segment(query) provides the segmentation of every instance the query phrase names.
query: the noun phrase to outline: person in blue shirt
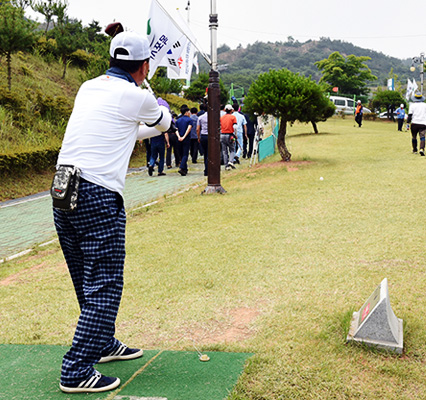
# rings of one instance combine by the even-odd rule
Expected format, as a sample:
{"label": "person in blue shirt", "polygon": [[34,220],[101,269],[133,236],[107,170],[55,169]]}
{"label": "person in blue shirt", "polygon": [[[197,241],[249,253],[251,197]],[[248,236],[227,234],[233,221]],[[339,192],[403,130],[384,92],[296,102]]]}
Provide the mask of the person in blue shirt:
{"label": "person in blue shirt", "polygon": [[198,120],[197,112],[197,108],[194,107],[190,109],[190,113],[191,113],[190,117],[193,121],[192,129],[190,135],[191,142],[190,147],[190,151],[192,162],[193,163],[197,163],[199,145],[198,138],[196,130],[196,128]]}
{"label": "person in blue shirt", "polygon": [[404,104],[401,104],[399,108],[396,111],[398,123],[398,131],[401,131],[402,133],[402,129],[405,117],[405,113]]}
{"label": "person in blue shirt", "polygon": [[191,141],[190,137],[190,133],[192,129],[194,123],[190,116],[190,109],[185,105],[181,107],[181,115],[176,122],[176,126],[178,130],[177,134],[181,149],[180,153],[182,157],[180,165],[178,172],[183,176],[187,175],[188,169],[187,163],[189,155]]}

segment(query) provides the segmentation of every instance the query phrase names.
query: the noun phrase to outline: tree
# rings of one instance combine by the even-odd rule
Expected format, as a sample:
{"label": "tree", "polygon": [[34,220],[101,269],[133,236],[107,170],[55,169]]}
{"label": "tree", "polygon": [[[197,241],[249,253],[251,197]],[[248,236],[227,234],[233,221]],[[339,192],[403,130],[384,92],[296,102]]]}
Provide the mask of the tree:
{"label": "tree", "polygon": [[35,23],[25,18],[23,9],[6,2],[0,5],[0,54],[6,55],[8,84],[9,92],[11,89],[11,55],[19,51],[25,51],[31,48],[36,39],[35,30]]}
{"label": "tree", "polygon": [[279,151],[283,161],[290,161],[291,155],[286,146],[285,138],[286,134],[287,122],[292,123],[298,120],[302,122],[312,122],[316,130],[316,122],[321,121],[326,119],[334,113],[334,105],[326,98],[323,88],[311,79],[299,75],[285,69],[271,71],[260,75],[250,88],[244,102],[244,107],[248,112],[255,113],[260,115],[264,113],[276,117],[280,119],[280,125],[277,143]]}
{"label": "tree", "polygon": [[15,7],[22,8],[24,11],[27,7],[32,6],[33,1],[31,0],[11,0],[12,5],[14,5]]}
{"label": "tree", "polygon": [[[209,84],[209,75],[204,73],[200,73],[197,79],[191,83],[191,86],[185,90],[185,95],[183,96],[187,99],[198,102],[202,102],[206,94],[206,90]],[[220,100],[222,104],[226,104],[228,100],[228,93],[221,79],[219,83],[220,87]]]}
{"label": "tree", "polygon": [[[399,92],[395,91],[387,90],[378,91],[374,97],[371,102],[372,106],[373,107],[378,110],[384,109],[388,110],[392,107],[395,109],[401,105],[399,104],[404,104],[404,107],[407,107],[407,103],[405,99]],[[389,120],[393,116],[388,115]]]}
{"label": "tree", "polygon": [[315,63],[318,69],[322,72],[323,76],[321,77],[320,82],[328,83],[330,92],[333,87],[338,87],[341,93],[360,95],[368,93],[367,82],[377,80],[377,77],[373,75],[368,67],[364,62],[372,59],[366,56],[362,56],[358,57],[354,55],[350,55],[345,58],[338,52],[334,52],[326,59],[324,59]]}
{"label": "tree", "polygon": [[163,67],[159,67],[153,77],[150,81],[150,85],[155,93],[163,94],[172,93],[180,93],[183,85],[182,80],[178,79],[167,79],[167,68]]}
{"label": "tree", "polygon": [[75,52],[77,49],[82,48],[86,40],[86,36],[82,26],[81,21],[75,20],[70,20],[65,16],[63,20],[59,20],[56,26],[50,32],[50,33],[56,41],[57,51],[60,57],[64,67],[63,72],[62,79],[65,79],[67,67],[71,54]]}
{"label": "tree", "polygon": [[32,3],[32,9],[37,12],[45,16],[46,23],[45,33],[46,35],[49,28],[50,23],[54,14],[54,0],[50,0],[44,1],[41,0],[36,3]]}

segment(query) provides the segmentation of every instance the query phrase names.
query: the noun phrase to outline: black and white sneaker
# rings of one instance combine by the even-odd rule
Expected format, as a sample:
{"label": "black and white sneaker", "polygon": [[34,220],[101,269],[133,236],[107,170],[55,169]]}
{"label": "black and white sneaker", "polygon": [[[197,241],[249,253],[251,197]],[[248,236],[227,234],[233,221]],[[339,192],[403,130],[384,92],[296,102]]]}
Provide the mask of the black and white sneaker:
{"label": "black and white sneaker", "polygon": [[424,149],[420,149],[419,152],[420,156],[425,156],[425,154]]}
{"label": "black and white sneaker", "polygon": [[108,391],[114,389],[120,385],[120,379],[115,377],[107,377],[103,375],[99,372],[95,370],[95,374],[89,378],[74,386],[66,386],[59,384],[61,391],[68,393],[87,393]]}
{"label": "black and white sneaker", "polygon": [[143,356],[143,350],[141,349],[132,349],[123,344],[121,344],[118,349],[108,355],[102,356],[98,363],[104,363],[114,361],[135,359]]}

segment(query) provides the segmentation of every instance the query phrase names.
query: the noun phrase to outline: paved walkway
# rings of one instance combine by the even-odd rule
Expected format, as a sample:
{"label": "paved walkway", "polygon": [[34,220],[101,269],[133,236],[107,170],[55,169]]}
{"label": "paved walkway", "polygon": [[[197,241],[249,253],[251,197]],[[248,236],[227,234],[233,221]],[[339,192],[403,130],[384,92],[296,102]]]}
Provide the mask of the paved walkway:
{"label": "paved walkway", "polygon": [[[0,260],[4,260],[26,250],[33,248],[35,245],[45,243],[56,238],[56,234],[53,221],[51,199],[48,191],[21,199],[0,203]],[[149,203],[165,195],[175,193],[200,183],[200,194],[207,184],[206,179],[203,175],[203,164],[202,160],[197,164],[189,164],[189,174],[183,178],[177,171],[177,167],[166,171],[167,176],[158,177],[156,171],[152,177],[148,175],[146,168],[131,173],[127,176],[124,194],[126,210]]]}

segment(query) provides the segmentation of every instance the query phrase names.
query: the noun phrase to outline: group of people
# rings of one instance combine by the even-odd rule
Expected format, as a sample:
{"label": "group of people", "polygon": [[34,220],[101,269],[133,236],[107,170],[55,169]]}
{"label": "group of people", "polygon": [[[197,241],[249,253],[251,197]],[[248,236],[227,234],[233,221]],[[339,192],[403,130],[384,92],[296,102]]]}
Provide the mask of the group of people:
{"label": "group of people", "polygon": [[[419,152],[420,156],[425,156],[426,128],[426,107],[425,98],[421,91],[416,91],[411,97],[411,101],[409,106],[407,122],[407,130],[410,129],[412,138],[412,151],[415,155]],[[404,104],[400,104],[400,107],[396,110],[396,114],[398,126],[398,131],[402,132],[404,123],[406,117],[406,113]],[[355,120],[358,124],[360,128],[362,123],[363,108],[360,100],[358,100],[355,112]],[[391,110],[393,119],[393,107],[389,107]],[[417,137],[419,137],[419,144]]]}
{"label": "group of people", "polygon": [[221,130],[220,140],[221,146],[221,158],[226,170],[235,169],[235,164],[240,164],[240,158],[250,158],[253,152],[255,134],[257,129],[263,132],[263,126],[261,120],[247,113],[243,113],[238,103],[234,101],[233,105],[228,104],[221,109],[221,116],[220,120]]}
{"label": "group of people", "polygon": [[[190,157],[193,164],[198,163],[198,154],[204,156],[204,175],[208,176],[208,115],[205,104],[201,104],[198,108],[190,108],[186,105],[181,106],[180,115],[174,114],[174,125],[166,132],[159,136],[145,140],[147,155],[148,174],[152,177],[156,164],[158,168],[158,176],[166,175],[163,170],[165,161],[168,168],[172,168],[172,151],[174,156],[175,164],[180,175],[185,176],[188,172],[188,162]],[[253,152],[255,134],[259,124],[258,118],[242,112],[238,102],[231,105],[221,106],[220,119],[221,133],[220,137],[221,149],[221,158],[226,170],[235,169],[235,164],[240,164],[240,158],[250,158]],[[158,99],[159,103],[169,108],[168,104],[163,99]],[[263,125],[259,128],[263,131]]]}

